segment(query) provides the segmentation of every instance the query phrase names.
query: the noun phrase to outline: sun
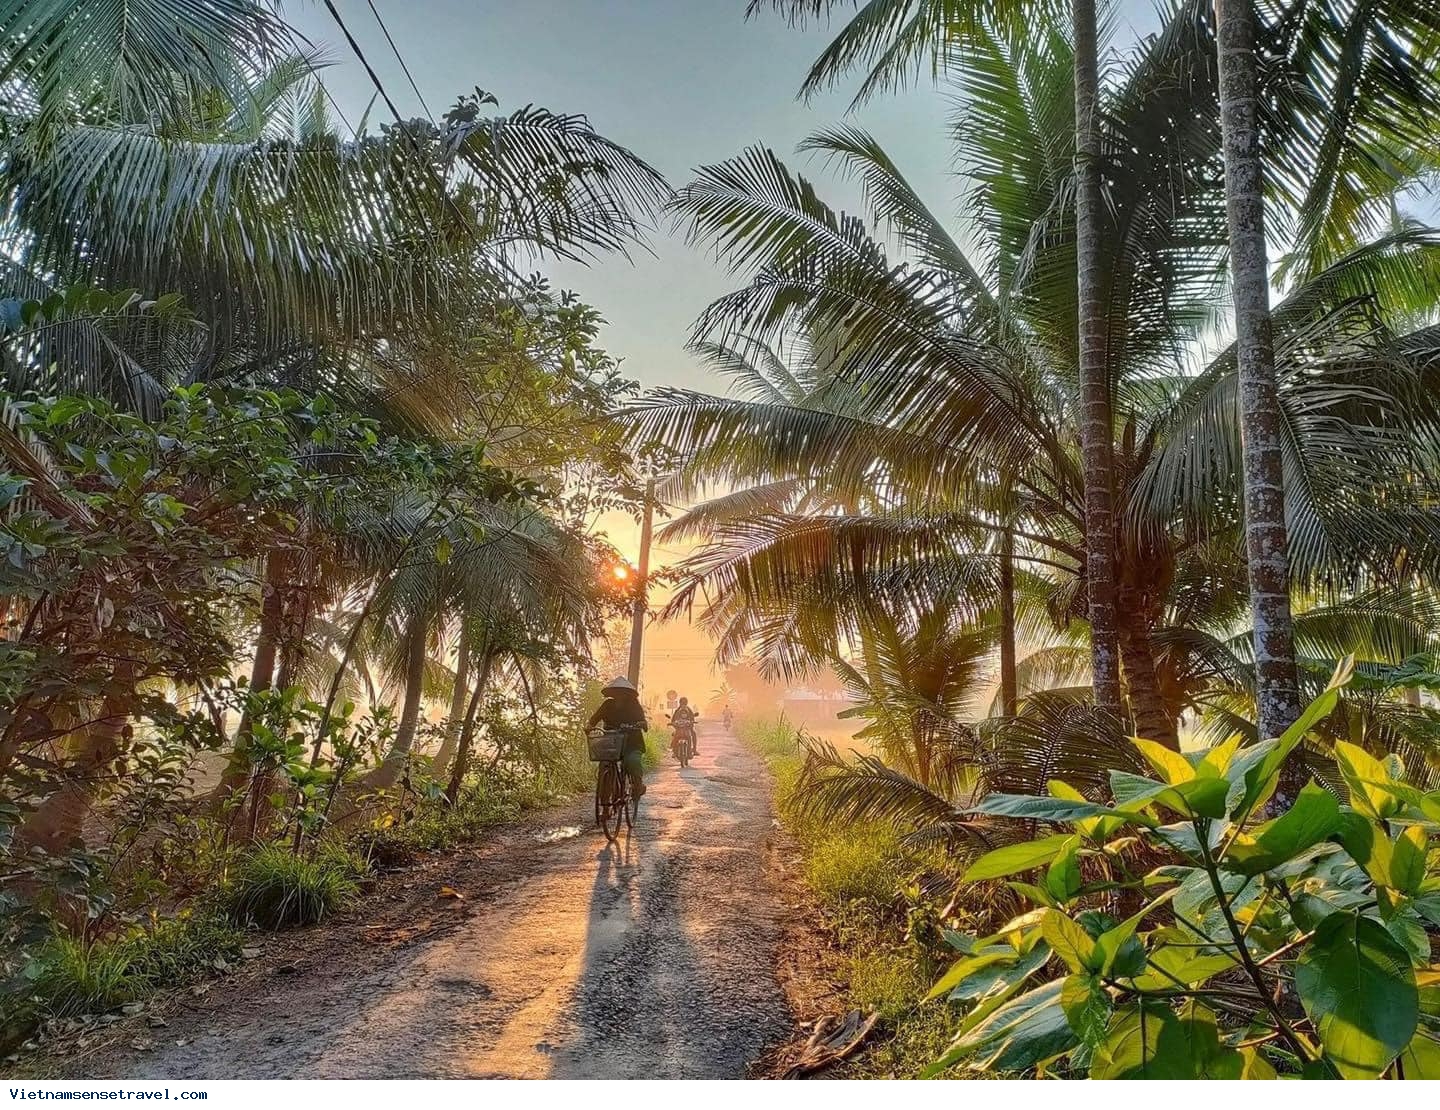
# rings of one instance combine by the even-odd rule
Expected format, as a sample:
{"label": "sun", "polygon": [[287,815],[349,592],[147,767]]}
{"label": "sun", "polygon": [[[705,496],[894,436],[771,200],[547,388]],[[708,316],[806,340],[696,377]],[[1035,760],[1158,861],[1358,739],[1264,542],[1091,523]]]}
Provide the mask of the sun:
{"label": "sun", "polygon": [[628,566],[622,563],[615,565],[612,572],[617,581],[624,581],[630,577],[630,570]]}

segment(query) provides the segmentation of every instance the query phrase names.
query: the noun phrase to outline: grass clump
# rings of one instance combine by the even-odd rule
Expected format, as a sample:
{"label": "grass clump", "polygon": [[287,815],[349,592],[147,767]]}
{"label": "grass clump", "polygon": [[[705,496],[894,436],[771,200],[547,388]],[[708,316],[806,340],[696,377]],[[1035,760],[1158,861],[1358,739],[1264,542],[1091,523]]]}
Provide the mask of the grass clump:
{"label": "grass clump", "polygon": [[244,934],[222,918],[207,914],[162,920],[124,936],[95,941],[57,932],[39,950],[29,972],[33,980],[28,1003],[40,1017],[63,1017],[102,1012],[145,998],[159,988],[181,985],[214,968],[218,963],[239,960]]}
{"label": "grass clump", "polygon": [[904,880],[901,855],[893,830],[868,826],[863,828],[848,828],[829,835],[810,838],[806,862],[806,878],[812,889],[822,902],[835,909],[852,908],[878,914],[885,914],[895,902],[897,890]]}
{"label": "grass clump", "polygon": [[349,853],[336,850],[322,851],[313,858],[295,854],[282,845],[267,845],[248,855],[240,864],[232,878],[229,889],[229,913],[235,921],[271,930],[317,923],[346,906],[358,895],[365,868],[364,863]]}
{"label": "grass clump", "polygon": [[832,940],[845,956],[847,1005],[879,1013],[884,1034],[856,1059],[845,1062],[837,1074],[844,1077],[914,1077],[939,1056],[954,1032],[954,1016],[947,1008],[919,1004],[943,965],[936,953],[938,930],[932,926],[940,910],[916,881],[917,874],[933,874],[944,863],[933,853],[906,847],[892,826],[873,823],[828,823],[806,813],[797,798],[805,754],[792,727],[781,721],[743,723],[740,738],[765,761],[774,779],[777,808],[783,822],[802,850],[806,883],[819,901]]}

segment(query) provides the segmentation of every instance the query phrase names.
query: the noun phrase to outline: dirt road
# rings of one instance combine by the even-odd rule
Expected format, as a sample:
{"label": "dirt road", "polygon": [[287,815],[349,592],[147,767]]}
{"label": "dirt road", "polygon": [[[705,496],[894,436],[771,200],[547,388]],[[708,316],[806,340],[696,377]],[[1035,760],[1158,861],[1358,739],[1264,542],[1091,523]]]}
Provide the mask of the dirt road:
{"label": "dirt road", "polygon": [[[732,737],[705,727],[697,760],[684,772],[671,760],[652,775],[634,835],[612,848],[595,832],[588,802],[556,811],[479,849],[433,863],[388,896],[389,905],[369,905],[341,923],[271,944],[258,960],[202,995],[188,993],[133,1021],[114,1046],[74,1056],[65,1070],[74,1075],[183,1078],[740,1078],[765,1049],[786,1037],[793,1023],[774,973],[783,915],[771,864],[775,843],[768,785],[761,763]],[[464,900],[435,894],[452,886]]]}

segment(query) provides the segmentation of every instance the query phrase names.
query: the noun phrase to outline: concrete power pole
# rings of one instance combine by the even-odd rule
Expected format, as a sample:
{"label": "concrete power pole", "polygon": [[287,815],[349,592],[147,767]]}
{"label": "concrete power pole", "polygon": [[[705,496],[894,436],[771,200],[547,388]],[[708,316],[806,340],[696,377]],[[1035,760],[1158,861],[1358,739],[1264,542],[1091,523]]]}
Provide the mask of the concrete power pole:
{"label": "concrete power pole", "polygon": [[638,570],[632,612],[632,623],[627,674],[630,681],[639,687],[642,640],[647,607],[649,564],[655,497],[655,480],[651,477],[646,487],[640,544]]}

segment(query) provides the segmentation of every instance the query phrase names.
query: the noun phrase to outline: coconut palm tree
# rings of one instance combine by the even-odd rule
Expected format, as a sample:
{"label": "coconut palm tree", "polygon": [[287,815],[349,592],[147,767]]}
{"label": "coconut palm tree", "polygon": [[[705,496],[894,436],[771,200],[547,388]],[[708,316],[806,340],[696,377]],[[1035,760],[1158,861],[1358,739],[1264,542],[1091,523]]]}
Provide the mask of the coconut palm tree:
{"label": "coconut palm tree", "polygon": [[1284,417],[1278,397],[1270,318],[1266,210],[1266,180],[1261,35],[1278,54],[1281,97],[1298,87],[1308,94],[1293,110],[1318,124],[1306,130],[1316,171],[1311,181],[1286,196],[1285,163],[1269,168],[1270,187],[1297,212],[1299,245],[1312,249],[1336,233],[1331,218],[1338,209],[1352,224],[1368,218],[1394,194],[1395,174],[1359,168],[1398,154],[1401,165],[1419,166],[1409,148],[1419,137],[1421,149],[1433,146],[1433,117],[1440,104],[1440,82],[1435,81],[1435,48],[1440,21],[1432,5],[1377,3],[1343,11],[1326,4],[1286,4],[1264,25],[1251,0],[1215,0],[1216,39],[1237,359],[1244,430],[1246,544],[1255,647],[1258,723],[1263,736],[1279,735],[1299,714],[1300,704],[1290,603],[1290,576],[1284,494]]}
{"label": "coconut palm tree", "polygon": [[[767,151],[709,168],[679,199],[695,228],[754,278],[710,308],[700,327],[725,335],[805,341],[809,365],[783,376],[759,356],[719,358],[750,386],[742,400],[663,391],[633,410],[636,431],[686,451],[693,482],[740,486],[676,525],[705,529],[714,542],[689,565],[708,597],[726,649],[767,634],[780,646],[798,598],[823,615],[872,590],[911,590],[918,607],[955,588],[1000,533],[1014,536],[1016,561],[1051,576],[1050,610],[1063,622],[1079,614],[1087,565],[1066,366],[1075,327],[1065,274],[1075,258],[1052,213],[1066,186],[1065,135],[1044,91],[1063,87],[1064,43],[997,41],[962,135],[988,264],[973,265],[872,139],[846,128],[811,141],[861,177],[869,204],[906,251],[898,265],[858,220],[836,214]],[[1204,350],[1223,259],[1224,219],[1216,135],[1193,102],[1205,86],[1211,43],[1203,25],[1183,15],[1132,59],[1107,108],[1108,148],[1114,150],[1110,357],[1121,407],[1115,444],[1127,687],[1138,728],[1173,745],[1176,713],[1159,690],[1153,636],[1163,624],[1173,582],[1200,550],[1218,554],[1238,543],[1240,480],[1234,349]],[[1398,340],[1386,322],[1403,326],[1437,299],[1436,238],[1425,230],[1402,226],[1292,284],[1276,315],[1287,426],[1288,501],[1302,580],[1323,584],[1431,548],[1425,514],[1395,511],[1417,488],[1389,459],[1410,458],[1418,475],[1433,444],[1425,385],[1436,368],[1427,331]],[[987,575],[967,579],[984,593]]]}
{"label": "coconut palm tree", "polygon": [[[1073,104],[1073,225],[1077,316],[1077,394],[1084,416],[1081,425],[1087,570],[1087,612],[1091,629],[1092,673],[1095,706],[1118,716],[1121,698],[1116,585],[1112,459],[1113,425],[1104,287],[1102,171],[1104,165],[1099,110],[1101,91],[1099,58],[1100,34],[1095,0],[1071,0],[1070,15]],[[995,28],[1049,27],[1060,5],[1047,2],[976,3],[972,0],[872,0],[860,10],[813,66],[803,89],[818,88],[858,64],[871,65],[857,100],[884,86],[898,83],[927,59],[936,73],[976,64],[972,52],[978,40],[982,55]],[[767,5],[782,9],[793,21],[839,8],[839,0],[751,0],[750,12]]]}

